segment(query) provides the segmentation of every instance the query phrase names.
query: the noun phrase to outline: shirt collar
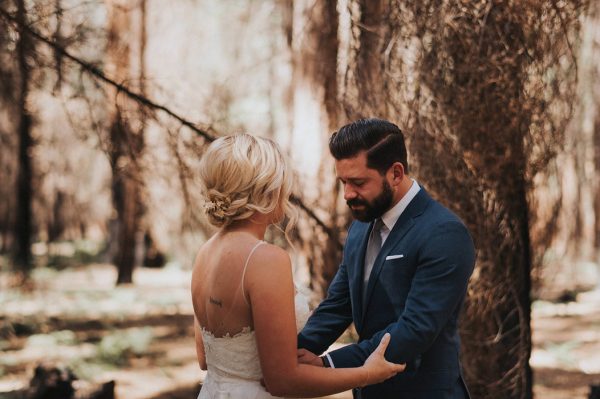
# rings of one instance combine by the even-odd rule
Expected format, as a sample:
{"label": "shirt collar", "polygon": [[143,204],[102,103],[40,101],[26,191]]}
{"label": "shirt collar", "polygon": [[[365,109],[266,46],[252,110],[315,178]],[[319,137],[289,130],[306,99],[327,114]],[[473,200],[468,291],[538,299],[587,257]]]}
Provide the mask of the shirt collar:
{"label": "shirt collar", "polygon": [[418,184],[413,178],[412,183],[410,188],[407,192],[393,207],[383,214],[381,218],[386,228],[391,231],[399,218],[403,212],[414,198],[420,190],[420,186]]}

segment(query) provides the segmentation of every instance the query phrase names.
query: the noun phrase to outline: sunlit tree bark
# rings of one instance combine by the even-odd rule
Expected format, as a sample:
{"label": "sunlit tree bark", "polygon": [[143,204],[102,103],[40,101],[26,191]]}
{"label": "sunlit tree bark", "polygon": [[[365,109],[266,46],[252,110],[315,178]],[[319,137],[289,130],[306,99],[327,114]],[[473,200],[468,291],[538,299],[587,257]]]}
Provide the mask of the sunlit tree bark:
{"label": "sunlit tree bark", "polygon": [[[597,265],[597,269],[600,276],[600,4],[593,2],[590,6],[589,18],[592,31],[592,47],[591,51],[593,60],[590,64],[592,81],[591,88],[593,94],[592,99],[594,110],[594,115],[592,127],[592,156],[593,161],[592,198],[594,213],[594,221],[593,236],[594,250],[593,259]],[[600,288],[600,278],[597,282],[597,287]]]}
{"label": "sunlit tree bark", "polygon": [[575,112],[567,127],[565,145],[557,157],[555,169],[549,177],[546,190],[550,194],[550,184],[558,182],[561,209],[557,222],[556,234],[550,245],[546,246],[547,259],[541,274],[540,295],[551,298],[563,297],[572,295],[572,291],[591,287],[595,282],[590,279],[589,266],[592,262],[598,262],[598,220],[600,208],[598,208],[598,184],[597,131],[600,99],[598,92],[600,77],[597,61],[600,53],[598,19],[598,2],[591,2],[582,20],[581,35],[581,45],[576,49],[578,57],[578,80],[576,96],[573,100]]}
{"label": "sunlit tree bark", "polygon": [[293,131],[290,146],[296,169],[302,173],[299,177],[303,202],[313,209],[320,209],[316,215],[332,227],[327,233],[311,219],[305,216],[299,223],[300,238],[302,242],[302,252],[308,266],[311,288],[322,295],[336,272],[340,259],[339,247],[340,233],[339,225],[344,223],[346,219],[339,209],[339,194],[333,171],[333,162],[328,150],[328,138],[332,131],[339,126],[339,107],[337,99],[337,84],[338,14],[336,10],[337,1],[331,0],[322,1],[310,0],[291,0],[284,3],[287,14],[284,26],[292,54],[293,76],[290,107],[293,111]]}

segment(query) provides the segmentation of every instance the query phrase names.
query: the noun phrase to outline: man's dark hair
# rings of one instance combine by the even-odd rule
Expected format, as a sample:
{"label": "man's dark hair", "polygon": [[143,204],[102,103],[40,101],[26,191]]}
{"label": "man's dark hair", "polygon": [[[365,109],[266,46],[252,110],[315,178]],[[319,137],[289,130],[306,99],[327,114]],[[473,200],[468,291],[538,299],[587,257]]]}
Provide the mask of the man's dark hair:
{"label": "man's dark hair", "polygon": [[367,166],[378,171],[382,175],[389,169],[394,162],[400,162],[404,167],[405,174],[408,172],[407,152],[402,131],[394,124],[388,121],[374,118],[368,119],[361,119],[344,126],[337,131],[333,133],[329,141],[329,148],[332,155],[336,160],[351,158],[355,156],[362,151],[366,151],[367,159]]}

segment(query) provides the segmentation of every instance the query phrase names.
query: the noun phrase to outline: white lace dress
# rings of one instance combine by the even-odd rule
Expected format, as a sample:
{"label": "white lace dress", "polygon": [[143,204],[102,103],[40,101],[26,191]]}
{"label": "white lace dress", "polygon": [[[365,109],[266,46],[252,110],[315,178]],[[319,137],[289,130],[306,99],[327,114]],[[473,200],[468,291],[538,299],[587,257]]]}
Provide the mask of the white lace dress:
{"label": "white lace dress", "polygon": [[[215,337],[208,331],[202,329],[202,334],[208,371],[201,390],[198,399],[257,399],[276,398],[267,392],[260,382],[262,375],[254,331],[247,327],[235,336]],[[297,333],[303,328],[309,315],[308,299],[302,294],[298,292],[295,297],[295,304]]]}

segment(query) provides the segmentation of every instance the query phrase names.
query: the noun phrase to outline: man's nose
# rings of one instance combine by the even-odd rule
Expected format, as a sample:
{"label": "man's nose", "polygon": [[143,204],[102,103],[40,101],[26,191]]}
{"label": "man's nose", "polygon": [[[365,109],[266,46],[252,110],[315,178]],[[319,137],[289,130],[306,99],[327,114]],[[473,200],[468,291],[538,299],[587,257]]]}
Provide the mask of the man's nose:
{"label": "man's nose", "polygon": [[344,200],[348,200],[353,199],[357,197],[357,193],[356,192],[350,185],[346,184],[344,187]]}

